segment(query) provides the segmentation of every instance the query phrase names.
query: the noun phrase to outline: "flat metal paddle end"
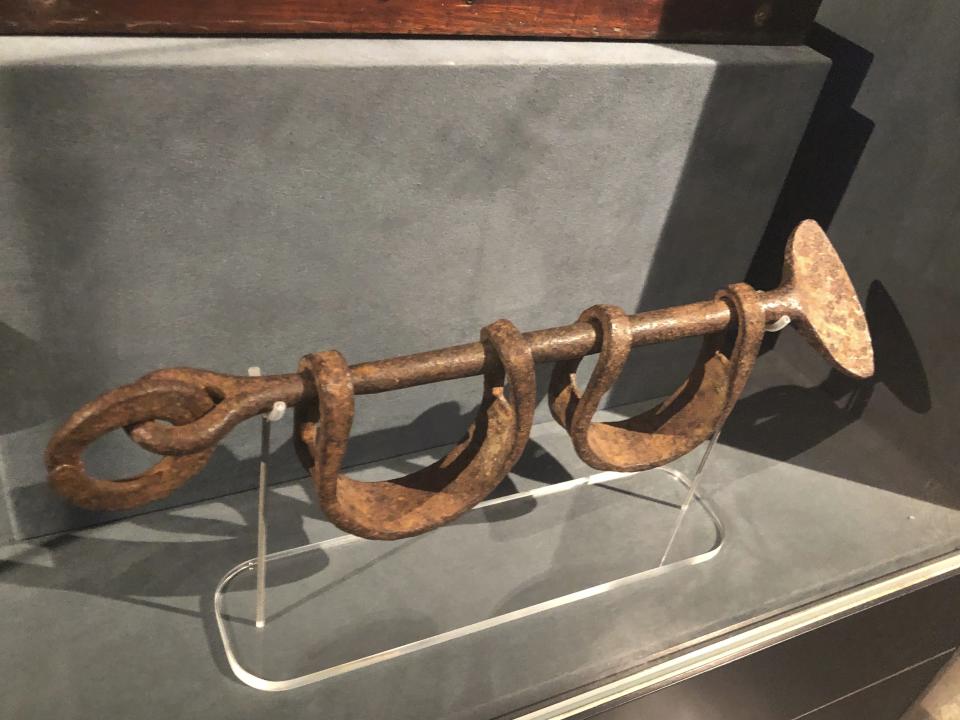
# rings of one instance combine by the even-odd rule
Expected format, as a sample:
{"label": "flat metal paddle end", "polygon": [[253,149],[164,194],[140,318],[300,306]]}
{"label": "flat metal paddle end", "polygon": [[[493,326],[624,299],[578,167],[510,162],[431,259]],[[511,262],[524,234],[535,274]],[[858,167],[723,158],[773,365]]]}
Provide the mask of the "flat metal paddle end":
{"label": "flat metal paddle end", "polygon": [[871,338],[864,311],[848,274],[831,242],[819,224],[812,220],[805,220],[797,226],[788,242],[784,268],[784,283],[792,294],[799,312],[795,318],[798,329],[805,338],[839,369],[852,377],[869,379],[874,373],[874,356]]}

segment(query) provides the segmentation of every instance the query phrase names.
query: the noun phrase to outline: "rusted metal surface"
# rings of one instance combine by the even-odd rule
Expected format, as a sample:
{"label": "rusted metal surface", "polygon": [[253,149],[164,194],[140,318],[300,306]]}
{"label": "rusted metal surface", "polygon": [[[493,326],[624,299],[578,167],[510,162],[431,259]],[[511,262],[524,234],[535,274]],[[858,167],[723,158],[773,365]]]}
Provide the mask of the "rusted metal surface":
{"label": "rusted metal surface", "polygon": [[215,449],[215,443],[193,453],[167,456],[141,475],[128,479],[113,481],[91,478],[85,471],[81,454],[94,440],[114,430],[148,419],[159,419],[176,424],[195,420],[214,408],[214,402],[207,393],[194,387],[170,379],[166,380],[143,380],[108,392],[73,415],[50,440],[45,457],[50,482],[59,493],[78,506],[90,509],[105,510],[130,509],[167,496],[203,468]]}
{"label": "rusted metal surface", "polygon": [[[217,442],[242,420],[270,410],[277,400],[297,408],[301,455],[312,472],[321,502],[338,526],[366,537],[400,537],[421,532],[456,517],[496,485],[520,455],[527,438],[534,394],[532,368],[535,362],[560,362],[551,390],[554,414],[569,429],[582,456],[597,467],[622,470],[650,467],[672,460],[703,441],[731,410],[752,368],[761,327],[789,316],[807,340],[840,370],[858,379],[873,375],[873,352],[864,314],[843,264],[817,222],[800,223],[788,242],[783,285],[772,292],[759,292],[741,284],[729,287],[713,300],[629,316],[609,306],[594,307],[575,324],[521,334],[504,320],[487,327],[480,342],[348,367],[342,356],[331,351],[305,357],[297,373],[251,378],[188,368],[159,369],[80,408],[51,439],[45,462],[54,488],[76,504],[95,509],[127,509],[165,496],[203,468]],[[390,484],[356,483],[338,473],[353,414],[353,395],[381,392],[481,374],[485,376],[485,401],[468,437],[437,465]],[[599,398],[619,374],[629,347],[703,335],[708,336],[692,373],[676,393],[654,411],[618,424],[590,424]],[[141,476],[113,482],[87,475],[81,458],[86,447],[103,434],[122,426],[139,445],[167,457]],[[571,368],[583,355],[602,352],[601,367],[575,408]],[[738,334],[729,354],[720,345],[723,332],[733,325]],[[504,399],[503,374],[509,379],[508,399]]]}
{"label": "rusted metal surface", "polygon": [[151,35],[243,35],[260,34],[443,35],[632,39],[668,41],[697,41],[767,44],[801,43],[813,23],[820,0],[576,0],[203,0],[0,0],[0,33],[29,34],[117,33]]}
{"label": "rusted metal surface", "polygon": [[[483,343],[494,350],[499,364],[484,373],[484,393],[477,417],[462,440],[441,460],[398,480],[367,482],[353,480],[340,472],[354,412],[353,388],[347,363],[338,351],[328,351],[306,356],[299,367],[315,383],[317,402],[296,406],[295,437],[313,479],[321,507],[332,522],[345,531],[370,539],[396,539],[421,533],[455,519],[489,494],[503,479],[520,456],[529,436],[536,402],[535,367],[530,349],[522,335],[509,321],[500,320],[482,330]],[[506,394],[505,381],[509,381],[510,393]]]}
{"label": "rusted metal surface", "polygon": [[731,352],[724,354],[725,332],[707,335],[693,369],[680,387],[662,403],[649,411],[622,421],[607,423],[591,422],[601,400],[621,374],[631,348],[631,337],[628,317],[620,307],[599,304],[581,313],[580,320],[593,323],[601,339],[600,356],[585,391],[581,392],[576,383],[576,372],[581,358],[557,363],[551,379],[549,401],[552,415],[567,431],[579,456],[591,467],[610,470],[639,471],[666,464],[689,452],[712,435],[730,413],[752,370],[764,332],[765,316],[755,290],[746,284],[737,284],[718,293],[718,297],[729,302],[735,314],[737,335]]}
{"label": "rusted metal surface", "polygon": [[874,371],[874,358],[872,344],[865,316],[849,276],[839,256],[820,226],[813,221],[805,221],[795,229],[788,242],[782,283],[777,293],[795,307],[789,315],[796,321],[800,332],[827,359],[844,372],[854,377],[864,378],[872,376]]}

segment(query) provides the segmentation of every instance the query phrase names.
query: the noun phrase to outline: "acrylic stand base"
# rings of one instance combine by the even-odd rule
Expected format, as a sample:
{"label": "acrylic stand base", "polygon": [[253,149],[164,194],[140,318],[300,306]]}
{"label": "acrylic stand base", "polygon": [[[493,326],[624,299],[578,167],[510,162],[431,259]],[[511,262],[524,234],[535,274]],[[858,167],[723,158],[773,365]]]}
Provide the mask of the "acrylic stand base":
{"label": "acrylic stand base", "polygon": [[[632,583],[642,582],[681,566],[705,562],[716,555],[724,538],[721,523],[707,503],[690,489],[689,479],[670,467],[639,473],[602,473],[496,499],[481,504],[451,524],[417,537],[393,542],[372,541],[346,536],[266,555],[265,626],[256,625],[256,558],[236,566],[223,577],[215,592],[216,619],[231,669],[243,683],[265,691],[289,690],[467,636],[504,623],[516,623],[520,633],[525,618]],[[664,549],[674,532],[681,505],[692,497],[667,563],[660,563]]]}

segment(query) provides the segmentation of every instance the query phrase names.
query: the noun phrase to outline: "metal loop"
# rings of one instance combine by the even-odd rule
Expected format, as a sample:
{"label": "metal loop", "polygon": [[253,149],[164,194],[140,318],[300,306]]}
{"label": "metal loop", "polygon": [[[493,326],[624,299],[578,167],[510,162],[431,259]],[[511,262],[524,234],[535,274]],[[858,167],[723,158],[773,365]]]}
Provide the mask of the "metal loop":
{"label": "metal loop", "polygon": [[286,376],[265,377],[235,376],[190,368],[171,368],[155,371],[144,376],[140,381],[171,381],[190,386],[197,392],[207,394],[212,400],[210,411],[192,422],[176,427],[150,420],[135,425],[128,430],[131,438],[144,449],[163,455],[178,455],[196,452],[213,446],[244,420],[259,414],[271,411],[276,402],[286,402],[289,406],[296,390],[303,389],[296,383],[291,383]]}
{"label": "metal loop", "polygon": [[627,317],[619,307],[605,305],[594,306],[583,312],[579,320],[594,322],[602,341],[599,359],[585,391],[581,392],[576,383],[576,371],[581,359],[557,363],[551,379],[549,401],[553,416],[567,431],[579,456],[592,467],[605,470],[640,471],[665,464],[689,452],[712,435],[724,422],[742,391],[759,351],[765,319],[756,291],[746,284],[737,284],[719,292],[717,297],[729,303],[737,320],[737,336],[729,356],[723,352],[724,332],[705,337],[697,362],[685,382],[668,398],[654,409],[623,421],[604,423],[592,422],[600,401],[620,375],[631,347]]}
{"label": "metal loop", "polygon": [[164,458],[145,472],[129,478],[113,481],[95,478],[86,473],[83,460],[84,451],[98,438],[114,430],[149,420],[161,420],[178,425],[197,419],[214,406],[208,395],[187,384],[171,380],[140,380],[107,393],[75,413],[50,441],[45,456],[45,462],[52,485],[63,496],[78,506],[95,510],[120,510],[129,509],[165,497],[202,469],[214,451],[212,446],[198,452]]}

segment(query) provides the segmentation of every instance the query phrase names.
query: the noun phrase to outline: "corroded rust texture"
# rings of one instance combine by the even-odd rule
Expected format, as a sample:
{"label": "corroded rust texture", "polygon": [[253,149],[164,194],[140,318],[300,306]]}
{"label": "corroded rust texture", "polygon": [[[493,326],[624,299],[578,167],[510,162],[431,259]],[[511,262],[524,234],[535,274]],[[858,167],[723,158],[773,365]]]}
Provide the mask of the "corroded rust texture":
{"label": "corroded rust texture", "polygon": [[[594,306],[572,325],[522,334],[504,319],[484,328],[480,342],[349,367],[339,352],[328,351],[305,356],[297,373],[263,377],[237,377],[188,368],[163,369],[105,394],[77,411],[51,439],[45,458],[51,484],[73,503],[90,509],[126,510],[166,496],[205,466],[217,442],[241,421],[270,410],[278,400],[296,408],[297,447],[315,482],[321,505],[339,527],[364,537],[387,539],[419,534],[459,516],[493,489],[518,459],[528,438],[535,399],[534,362],[559,362],[550,387],[551,411],[569,432],[579,454],[593,467],[622,470],[653,468],[690,451],[723,422],[742,391],[754,363],[764,326],[788,316],[807,340],[840,370],[858,379],[873,375],[873,350],[864,314],[843,264],[817,222],[799,224],[788,242],[783,285],[772,292],[760,292],[740,283],[720,292],[714,300],[629,316],[613,306]],[[379,392],[483,374],[484,396],[478,416],[464,439],[440,461],[403,479],[379,483],[357,482],[339,472],[353,419],[353,395]],[[706,334],[695,368],[676,392],[653,411],[616,423],[592,423],[601,396],[619,376],[630,347]],[[165,457],[142,475],[118,481],[95,479],[85,471],[82,454],[97,437],[123,427],[137,444]],[[582,395],[576,386],[573,373],[582,355],[601,353],[599,365]],[[736,337],[727,351],[724,335],[731,327]]]}
{"label": "corroded rust texture", "polygon": [[549,394],[552,416],[567,430],[578,454],[592,468],[636,472],[665,464],[689,452],[713,434],[730,413],[752,370],[764,332],[765,316],[756,291],[746,284],[737,284],[717,294],[729,301],[736,316],[737,336],[729,356],[723,352],[724,332],[707,335],[694,367],[685,382],[660,405],[635,417],[612,423],[592,423],[601,399],[621,374],[631,348],[628,318],[622,309],[608,305],[597,305],[581,313],[580,320],[594,323],[601,338],[600,356],[585,391],[581,393],[575,380],[580,358],[557,363],[552,376]]}
{"label": "corroded rust texture", "polygon": [[[353,415],[353,391],[348,364],[336,350],[305,356],[300,367],[316,385],[317,402],[296,407],[295,434],[315,484],[320,505],[332,522],[345,531],[370,539],[395,539],[419,534],[456,518],[489,494],[503,479],[521,454],[530,432],[536,400],[534,364],[530,349],[520,332],[509,321],[500,320],[482,330],[483,342],[493,348],[501,364],[484,374],[484,393],[478,414],[464,438],[442,459],[397,481],[365,482],[354,480],[340,473]],[[507,395],[504,381],[509,380],[510,391]]]}
{"label": "corroded rust texture", "polygon": [[115,510],[130,509],[167,496],[201,469],[213,454],[214,444],[194,452],[177,455],[169,454],[144,473],[136,477],[115,481],[91,478],[84,470],[82,455],[88,445],[98,438],[112,431],[142,421],[157,419],[181,425],[198,419],[215,407],[209,394],[202,389],[174,380],[160,380],[144,380],[110,391],[72,415],[51,439],[45,457],[50,482],[58,492],[78,506],[90,509]]}
{"label": "corroded rust texture", "polygon": [[874,371],[873,350],[866,319],[851,281],[836,251],[818,224],[808,220],[797,227],[790,238],[785,262],[783,282],[778,292],[798,307],[792,316],[796,319],[800,333],[829,360],[853,377],[870,377]]}

